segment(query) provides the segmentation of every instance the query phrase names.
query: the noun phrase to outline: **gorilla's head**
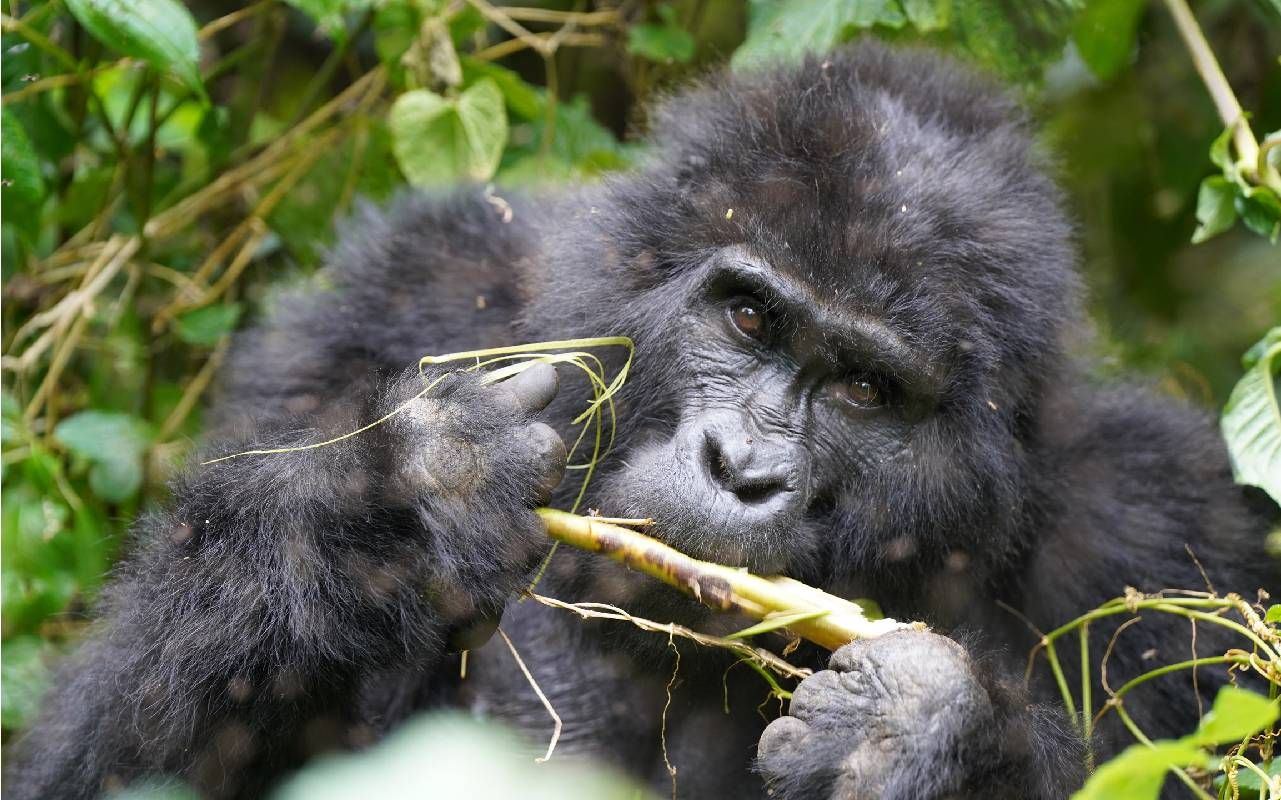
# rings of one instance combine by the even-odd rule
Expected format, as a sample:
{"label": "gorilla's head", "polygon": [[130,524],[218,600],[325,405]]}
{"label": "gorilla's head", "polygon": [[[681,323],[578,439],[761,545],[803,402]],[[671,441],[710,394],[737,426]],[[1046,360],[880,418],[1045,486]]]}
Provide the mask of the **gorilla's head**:
{"label": "gorilla's head", "polygon": [[539,319],[559,318],[572,334],[630,334],[638,343],[638,363],[624,394],[619,445],[597,482],[594,503],[611,516],[654,516],[657,536],[704,557],[761,571],[813,575],[972,547],[996,553],[1020,519],[1041,399],[1063,379],[1062,340],[1079,315],[1069,227],[1018,108],[1005,95],[958,64],[929,54],[863,45],[789,69],[712,79],[665,102],[654,115],[651,162],[576,199],[578,220],[550,246],[555,277],[539,303]]}

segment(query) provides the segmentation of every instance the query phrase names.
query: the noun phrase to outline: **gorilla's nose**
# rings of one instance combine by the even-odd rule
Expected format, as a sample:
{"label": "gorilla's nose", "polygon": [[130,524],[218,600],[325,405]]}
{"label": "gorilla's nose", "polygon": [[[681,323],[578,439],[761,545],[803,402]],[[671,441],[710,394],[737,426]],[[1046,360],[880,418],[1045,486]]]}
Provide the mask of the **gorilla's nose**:
{"label": "gorilla's nose", "polygon": [[797,496],[795,481],[797,466],[784,448],[756,440],[743,431],[727,431],[721,428],[709,427],[704,430],[703,464],[707,474],[715,486],[734,495],[743,505],[756,507],[768,513],[777,513],[789,510]]}

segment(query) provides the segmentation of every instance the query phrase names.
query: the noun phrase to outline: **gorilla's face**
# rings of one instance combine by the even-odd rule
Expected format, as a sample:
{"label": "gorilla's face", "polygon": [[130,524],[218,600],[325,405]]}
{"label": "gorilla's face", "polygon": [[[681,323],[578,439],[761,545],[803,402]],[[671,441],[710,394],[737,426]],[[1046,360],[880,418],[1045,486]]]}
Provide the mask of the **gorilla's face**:
{"label": "gorilla's face", "polygon": [[664,377],[675,421],[621,457],[621,467],[608,480],[611,512],[655,518],[659,535],[692,553],[768,573],[781,571],[818,555],[823,532],[816,511],[831,510],[838,494],[907,453],[913,427],[932,412],[938,398],[938,377],[929,354],[918,349],[882,319],[851,314],[848,309],[815,296],[814,287],[777,269],[745,245],[722,247],[681,281],[682,306],[670,325],[678,368]]}

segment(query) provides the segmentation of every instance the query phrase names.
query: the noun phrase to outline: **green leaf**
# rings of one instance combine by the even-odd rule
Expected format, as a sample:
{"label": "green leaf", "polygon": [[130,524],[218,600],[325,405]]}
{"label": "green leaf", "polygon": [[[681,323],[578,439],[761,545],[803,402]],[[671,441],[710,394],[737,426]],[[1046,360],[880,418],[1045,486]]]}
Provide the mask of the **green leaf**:
{"label": "green leaf", "polygon": [[1236,170],[1231,160],[1230,147],[1234,128],[1229,126],[1214,139],[1209,150],[1209,156],[1212,162],[1222,170],[1225,174],[1230,175]]}
{"label": "green leaf", "polygon": [[1096,770],[1083,787],[1071,796],[1073,800],[1156,800],[1167,771],[1172,768],[1206,764],[1209,760],[1205,753],[1192,743],[1181,741],[1156,741],[1152,746],[1134,744]]}
{"label": "green leaf", "polygon": [[1238,192],[1237,186],[1220,175],[1208,177],[1202,181],[1198,194],[1196,216],[1199,224],[1190,240],[1194,243],[1200,243],[1230,228],[1237,217],[1235,202]]}
{"label": "green leaf", "polygon": [[1236,199],[1236,209],[1247,228],[1259,235],[1268,239],[1275,244],[1281,231],[1281,201],[1276,194],[1266,187],[1248,186]]}
{"label": "green leaf", "polygon": [[481,61],[463,54],[460,58],[462,68],[464,84],[470,86],[486,79],[491,79],[499,88],[506,102],[507,109],[515,115],[526,120],[542,120],[545,107],[545,102],[538,89],[526,82],[514,71],[493,63]]}
{"label": "green leaf", "polygon": [[1281,604],[1274,604],[1268,608],[1265,617],[1265,622],[1270,623],[1281,623]]}
{"label": "green leaf", "polygon": [[40,224],[40,209],[45,190],[39,159],[21,122],[7,109],[0,109],[0,208],[3,212],[3,219],[14,224],[29,237],[33,239],[38,235]]}
{"label": "green leaf", "polygon": [[878,620],[886,618],[884,612],[880,605],[874,599],[868,598],[854,598],[852,601],[861,609],[865,617],[870,620]]}
{"label": "green leaf", "polygon": [[1272,700],[1256,693],[1230,686],[1225,686],[1219,690],[1211,709],[1202,719],[1197,731],[1180,741],[1208,746],[1238,742],[1265,729],[1278,719],[1278,701]]}
{"label": "green leaf", "polygon": [[382,62],[389,67],[398,67],[401,58],[410,48],[418,32],[421,18],[416,4],[402,0],[392,0],[378,9],[372,23],[375,50]]}
{"label": "green leaf", "polygon": [[811,609],[784,613],[770,614],[767,619],[724,637],[730,639],[743,639],[789,626],[795,623],[828,615],[831,611],[827,609]]}
{"label": "green leaf", "polygon": [[0,723],[9,730],[24,728],[34,717],[39,707],[40,700],[49,683],[50,675],[48,666],[45,662],[48,646],[37,636],[25,635],[5,639],[0,655]]}
{"label": "green leaf", "polygon": [[896,0],[750,0],[747,38],[732,57],[733,69],[742,69],[776,61],[797,61],[806,53],[823,53],[850,39],[860,31],[879,25],[895,29],[903,27],[908,19]]}
{"label": "green leaf", "polygon": [[208,346],[214,345],[223,337],[233,332],[242,312],[242,307],[237,302],[203,307],[187,313],[178,318],[176,329],[178,337],[189,344]]}
{"label": "green leaf", "polygon": [[206,95],[199,73],[199,49],[196,25],[189,11],[176,0],[66,0],[68,8],[84,28],[104,44],[126,55],[144,60],[160,71],[171,73],[203,99]]}
{"label": "green leaf", "polygon": [[663,20],[662,24],[645,23],[633,26],[630,30],[627,48],[630,53],[659,63],[681,62],[686,63],[692,59],[695,51],[695,41],[692,35],[677,24],[674,8],[664,3],[657,11]]}
{"label": "green leaf", "polygon": [[946,29],[950,25],[952,10],[952,0],[902,0],[902,7],[909,21],[919,32],[927,33]]}
{"label": "green leaf", "polygon": [[78,413],[60,422],[54,430],[54,437],[73,453],[89,460],[91,464],[89,475],[90,488],[101,498],[110,502],[122,502],[135,494],[141,486],[143,476],[142,455],[154,435],[145,422],[129,414],[90,410]]}
{"label": "green leaf", "polygon": [[153,434],[146,422],[134,416],[122,413],[87,410],[62,420],[55,428],[54,437],[75,454],[94,460],[108,460],[122,453],[141,454],[151,441]]}
{"label": "green leaf", "polygon": [[484,181],[492,177],[499,163],[507,138],[508,129],[503,94],[493,80],[485,79],[470,87],[455,99],[448,99],[427,90],[415,90],[401,95],[390,110],[389,123],[393,138],[393,150],[405,176],[413,185],[424,186],[446,184],[459,179]]}
{"label": "green leaf", "polygon": [[143,463],[139,456],[122,455],[94,462],[89,471],[89,485],[94,494],[106,502],[121,503],[135,495],[141,487],[143,479]]}
{"label": "green leaf", "polygon": [[1277,372],[1281,371],[1281,327],[1275,327],[1243,357],[1245,373],[1233,390],[1221,416],[1221,428],[1227,444],[1237,482],[1263,488],[1276,502],[1281,503],[1281,391]]}
{"label": "green leaf", "polygon": [[1073,32],[1073,40],[1082,59],[1096,76],[1103,80],[1111,80],[1130,62],[1135,42],[1135,35],[1146,4],[1143,0],[1086,0],[1085,7],[1077,18]]}

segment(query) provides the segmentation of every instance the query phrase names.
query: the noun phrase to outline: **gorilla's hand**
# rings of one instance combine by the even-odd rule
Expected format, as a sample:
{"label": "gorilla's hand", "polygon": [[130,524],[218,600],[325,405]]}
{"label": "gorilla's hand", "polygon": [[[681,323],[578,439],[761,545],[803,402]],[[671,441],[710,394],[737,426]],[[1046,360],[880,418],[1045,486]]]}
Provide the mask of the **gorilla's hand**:
{"label": "gorilla's hand", "polygon": [[[414,510],[426,530],[436,584],[431,593],[439,610],[465,633],[468,627],[490,632],[504,601],[545,553],[550,543],[533,508],[546,504],[566,469],[566,447],[552,427],[530,419],[553,399],[558,389],[558,374],[553,366],[538,363],[514,377],[492,385],[483,385],[475,375],[451,374],[424,396],[411,401],[408,409],[390,419],[387,428],[387,491],[392,504]],[[423,389],[422,377],[414,370],[396,384],[384,405],[391,408]],[[471,641],[455,642],[456,646],[468,646]]]}
{"label": "gorilla's hand", "polygon": [[921,795],[924,786],[933,790],[929,796],[945,796],[963,791],[967,776],[956,773],[971,733],[991,724],[994,709],[963,648],[948,638],[930,633],[906,632],[847,644],[832,655],[828,668],[800,682],[791,700],[790,715],[775,720],[765,729],[758,746],[758,765],[774,798],[890,798]]}

